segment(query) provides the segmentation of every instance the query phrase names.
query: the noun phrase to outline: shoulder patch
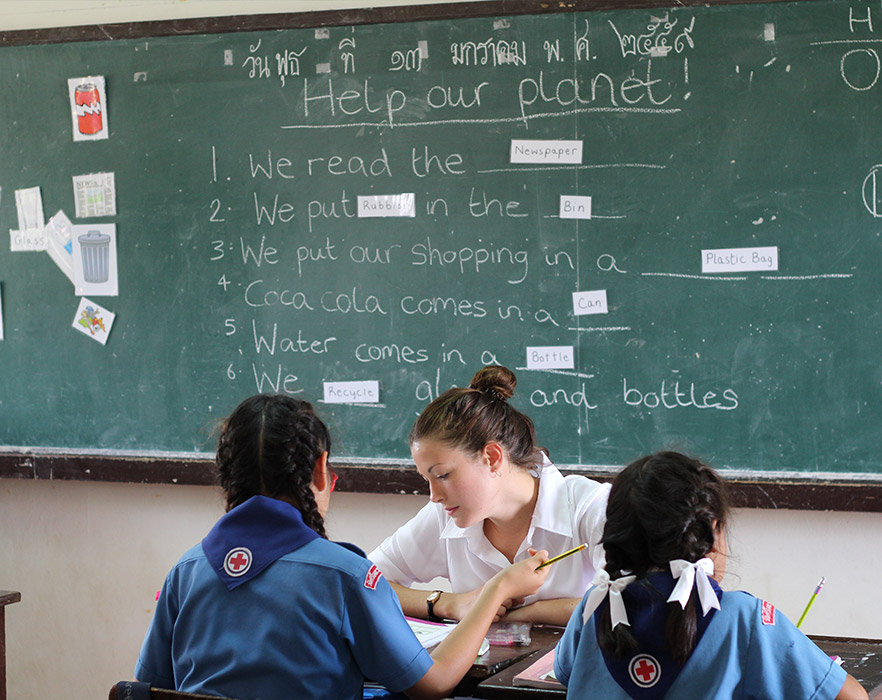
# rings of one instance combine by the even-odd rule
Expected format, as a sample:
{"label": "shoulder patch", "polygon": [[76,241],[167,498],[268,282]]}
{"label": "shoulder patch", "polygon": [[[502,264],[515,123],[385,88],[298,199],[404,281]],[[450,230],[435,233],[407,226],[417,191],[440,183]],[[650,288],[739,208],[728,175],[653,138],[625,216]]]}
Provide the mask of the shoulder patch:
{"label": "shoulder patch", "polygon": [[371,590],[375,590],[378,583],[382,575],[381,571],[373,564],[365,576],[364,587]]}
{"label": "shoulder patch", "polygon": [[762,625],[775,625],[775,607],[767,601],[762,601],[761,612]]}

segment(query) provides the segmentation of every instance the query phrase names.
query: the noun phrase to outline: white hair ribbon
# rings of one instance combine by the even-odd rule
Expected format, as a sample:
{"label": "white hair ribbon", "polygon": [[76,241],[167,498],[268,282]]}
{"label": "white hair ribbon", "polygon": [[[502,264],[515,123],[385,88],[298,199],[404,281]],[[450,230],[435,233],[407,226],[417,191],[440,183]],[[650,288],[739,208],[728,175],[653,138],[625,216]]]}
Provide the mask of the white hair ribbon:
{"label": "white hair ribbon", "polygon": [[[694,563],[679,559],[669,562],[672,576],[678,580],[667,602],[678,602],[684,610],[692,591],[693,586],[697,586],[699,600],[701,604],[704,616],[706,616],[711,608],[720,609],[720,604],[709,579],[714,570],[713,562],[708,558],[703,558]],[[696,576],[697,571],[700,575]]]}
{"label": "white hair ribbon", "polygon": [[611,623],[613,630],[619,624],[630,625],[621,593],[629,584],[636,580],[636,576],[632,575],[624,576],[612,581],[610,580],[608,572],[603,568],[596,571],[592,583],[594,587],[589,594],[585,604],[583,615],[583,624],[587,621],[604,599],[609,594]]}

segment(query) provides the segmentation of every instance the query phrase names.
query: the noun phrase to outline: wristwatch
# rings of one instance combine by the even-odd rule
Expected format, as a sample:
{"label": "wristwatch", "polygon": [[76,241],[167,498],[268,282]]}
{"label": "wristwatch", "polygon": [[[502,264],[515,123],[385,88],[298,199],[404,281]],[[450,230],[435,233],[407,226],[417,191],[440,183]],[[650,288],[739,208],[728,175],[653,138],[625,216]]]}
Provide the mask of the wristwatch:
{"label": "wristwatch", "polygon": [[427,609],[427,620],[433,622],[440,622],[444,619],[434,614],[434,605],[440,598],[442,591],[440,590],[434,590],[426,597]]}

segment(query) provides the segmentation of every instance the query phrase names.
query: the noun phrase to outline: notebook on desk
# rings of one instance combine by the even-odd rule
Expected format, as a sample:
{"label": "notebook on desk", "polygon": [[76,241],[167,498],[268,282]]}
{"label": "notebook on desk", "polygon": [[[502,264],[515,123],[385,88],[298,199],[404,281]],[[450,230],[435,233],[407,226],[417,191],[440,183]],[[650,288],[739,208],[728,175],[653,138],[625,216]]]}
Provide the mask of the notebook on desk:
{"label": "notebook on desk", "polygon": [[554,688],[563,689],[564,687],[556,678],[554,672],[554,658],[555,654],[554,649],[551,649],[523,671],[514,676],[512,682],[514,686],[524,687],[545,688]]}

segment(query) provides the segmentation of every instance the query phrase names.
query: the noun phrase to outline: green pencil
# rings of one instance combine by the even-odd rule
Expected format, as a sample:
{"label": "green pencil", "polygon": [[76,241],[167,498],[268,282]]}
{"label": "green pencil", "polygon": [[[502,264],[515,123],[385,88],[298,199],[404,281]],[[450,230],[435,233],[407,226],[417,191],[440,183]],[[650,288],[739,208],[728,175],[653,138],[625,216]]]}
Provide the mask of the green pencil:
{"label": "green pencil", "polygon": [[797,623],[796,627],[799,628],[803,622],[825,582],[825,578],[823,576],[819,582],[815,590],[807,604],[802,614]]}

